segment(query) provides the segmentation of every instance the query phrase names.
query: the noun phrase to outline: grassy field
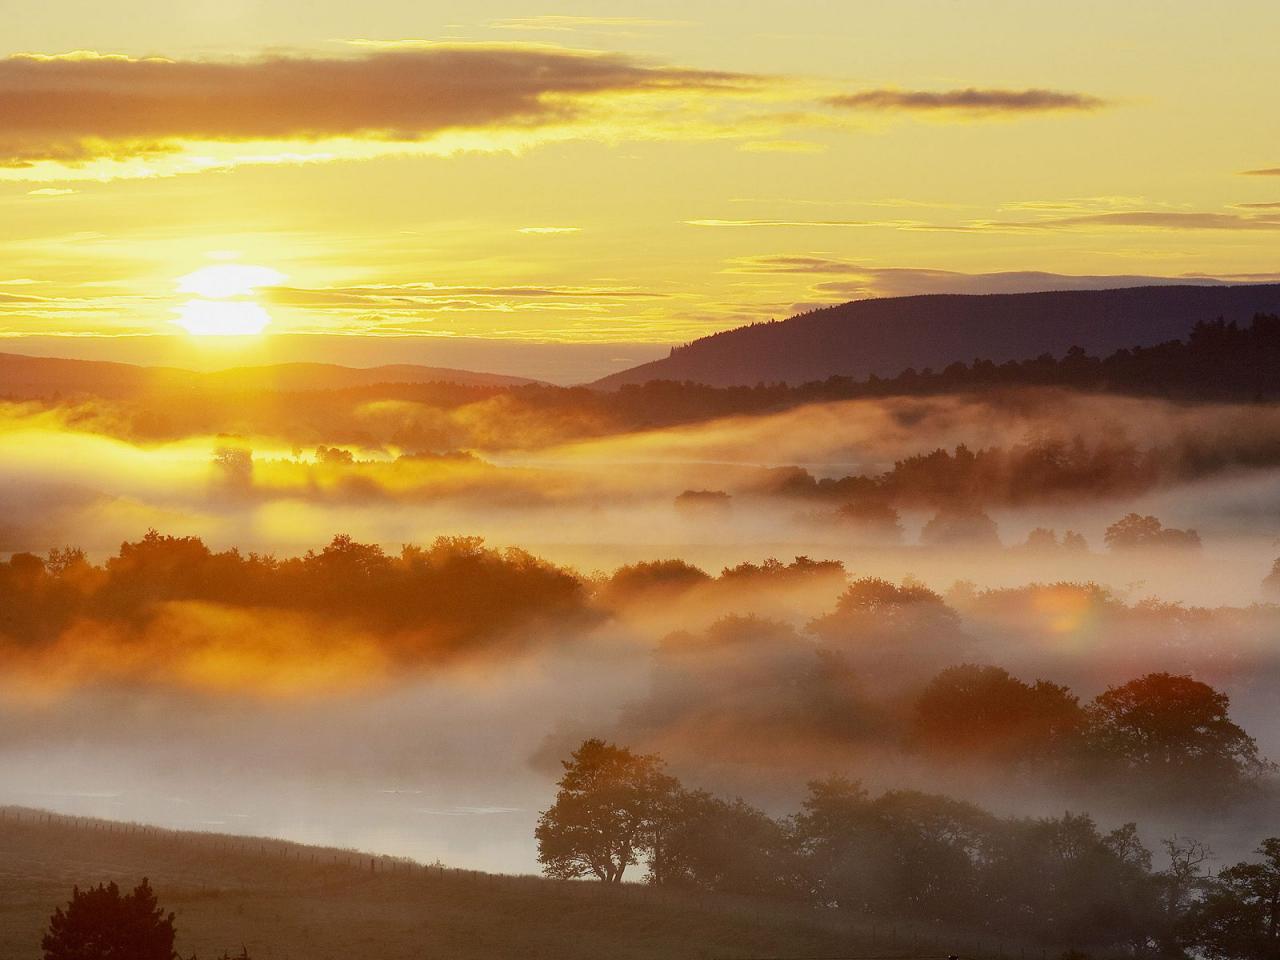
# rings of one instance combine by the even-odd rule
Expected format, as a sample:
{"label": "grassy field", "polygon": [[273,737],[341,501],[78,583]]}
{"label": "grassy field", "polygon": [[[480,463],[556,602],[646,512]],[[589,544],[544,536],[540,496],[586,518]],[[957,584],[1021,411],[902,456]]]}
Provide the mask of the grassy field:
{"label": "grassy field", "polygon": [[253,960],[402,960],[492,958],[706,958],[944,956],[949,953],[1020,956],[1017,947],[943,938],[933,931],[876,926],[805,908],[720,897],[667,893],[631,883],[619,888],[460,871],[340,850],[245,837],[169,831],[132,825],[61,817],[31,810],[0,807],[0,959],[40,958],[39,939],[51,911],[69,898],[72,886],[115,880],[123,889],[148,876],[164,907],[177,913],[179,952],[208,960],[246,945]]}

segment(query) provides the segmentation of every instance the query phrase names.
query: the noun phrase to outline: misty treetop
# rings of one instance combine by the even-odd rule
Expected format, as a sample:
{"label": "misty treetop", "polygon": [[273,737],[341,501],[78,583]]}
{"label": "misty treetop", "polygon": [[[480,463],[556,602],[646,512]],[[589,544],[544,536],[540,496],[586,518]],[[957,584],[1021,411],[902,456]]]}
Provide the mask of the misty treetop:
{"label": "misty treetop", "polygon": [[578,576],[518,549],[492,550],[476,537],[439,537],[429,547],[405,546],[398,555],[388,555],[381,547],[338,534],[321,550],[286,559],[234,550],[214,552],[197,537],[162,535],[153,530],[137,541],[122,544],[118,553],[99,567],[74,548],[55,550],[46,559],[19,553],[0,567],[0,633],[26,643],[50,639],[79,618],[93,617],[136,624],[151,618],[158,603],[195,601],[239,607],[286,610],[354,621],[385,633],[396,633],[407,657],[420,642],[442,652],[542,621],[568,622],[589,617],[587,587]]}
{"label": "misty treetop", "polygon": [[786,624],[732,616],[715,623],[703,635],[673,634],[654,652],[652,690],[626,707],[617,726],[620,735],[658,746],[690,768],[710,759],[786,771],[837,763],[856,763],[864,755],[909,757],[933,770],[978,773],[984,783],[1039,783],[1072,793],[1167,809],[1217,809],[1250,799],[1274,796],[1273,765],[1260,756],[1256,741],[1231,718],[1227,695],[1192,677],[1159,672],[1112,685],[1085,703],[1066,685],[1042,679],[1027,682],[999,667],[962,662],[929,673],[927,665],[938,661],[911,648],[909,638],[894,646],[891,635],[833,631],[817,645]]}

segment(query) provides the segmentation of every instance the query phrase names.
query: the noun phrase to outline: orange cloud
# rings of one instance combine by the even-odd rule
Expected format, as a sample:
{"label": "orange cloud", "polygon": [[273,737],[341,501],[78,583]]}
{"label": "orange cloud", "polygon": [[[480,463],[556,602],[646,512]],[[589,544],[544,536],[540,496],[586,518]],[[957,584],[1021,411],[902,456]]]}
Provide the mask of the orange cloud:
{"label": "orange cloud", "polygon": [[754,81],[740,74],[648,65],[622,55],[584,52],[546,46],[499,44],[432,44],[381,48],[350,58],[267,57],[241,61],[143,59],[85,54],[58,56],[20,55],[0,60],[0,166],[26,166],[43,160],[74,164],[102,158],[120,159],[173,152],[184,141],[316,141],[341,137],[414,143],[448,131],[502,129],[528,130],[568,123],[581,116],[592,97],[623,93],[689,93],[746,89]]}

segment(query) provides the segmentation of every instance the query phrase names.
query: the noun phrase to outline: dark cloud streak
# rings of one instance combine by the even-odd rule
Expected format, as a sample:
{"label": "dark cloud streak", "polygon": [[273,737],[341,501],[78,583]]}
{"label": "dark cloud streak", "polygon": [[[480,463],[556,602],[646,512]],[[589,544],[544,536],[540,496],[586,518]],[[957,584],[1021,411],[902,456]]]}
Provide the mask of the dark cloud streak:
{"label": "dark cloud streak", "polygon": [[1086,94],[1040,89],[1015,90],[970,88],[945,91],[919,91],[884,88],[868,90],[827,98],[826,102],[833,106],[855,110],[1021,114],[1064,111],[1092,111],[1108,105],[1106,100]]}

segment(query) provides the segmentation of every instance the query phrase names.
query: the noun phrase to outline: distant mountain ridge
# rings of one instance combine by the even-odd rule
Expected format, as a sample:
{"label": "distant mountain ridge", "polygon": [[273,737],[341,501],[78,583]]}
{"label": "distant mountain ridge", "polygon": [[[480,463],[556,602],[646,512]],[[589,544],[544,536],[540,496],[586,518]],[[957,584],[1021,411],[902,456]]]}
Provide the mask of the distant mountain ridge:
{"label": "distant mountain ridge", "polygon": [[939,294],[855,301],[777,321],[743,327],[702,338],[672,351],[671,355],[597,380],[590,386],[607,389],[656,380],[689,381],[720,387],[776,383],[798,384],[836,377],[893,376],[908,368],[940,370],[953,362],[982,358],[998,363],[1049,354],[1060,355],[1076,345],[1097,356],[1133,346],[1148,346],[1185,336],[1194,323],[1221,318],[1246,324],[1258,313],[1280,313],[1280,284],[1196,286],[1148,286],[1117,289],[981,295]]}
{"label": "distant mountain ridge", "polygon": [[243,392],[247,391],[300,392],[335,390],[379,384],[453,383],[468,386],[512,387],[537,382],[524,378],[444,368],[404,364],[362,368],[319,363],[287,363],[200,372],[171,367],[143,366],[116,362],[39,357],[0,352],[0,397],[31,398],[82,393],[114,397],[129,396],[150,391],[177,391],[188,389]]}

